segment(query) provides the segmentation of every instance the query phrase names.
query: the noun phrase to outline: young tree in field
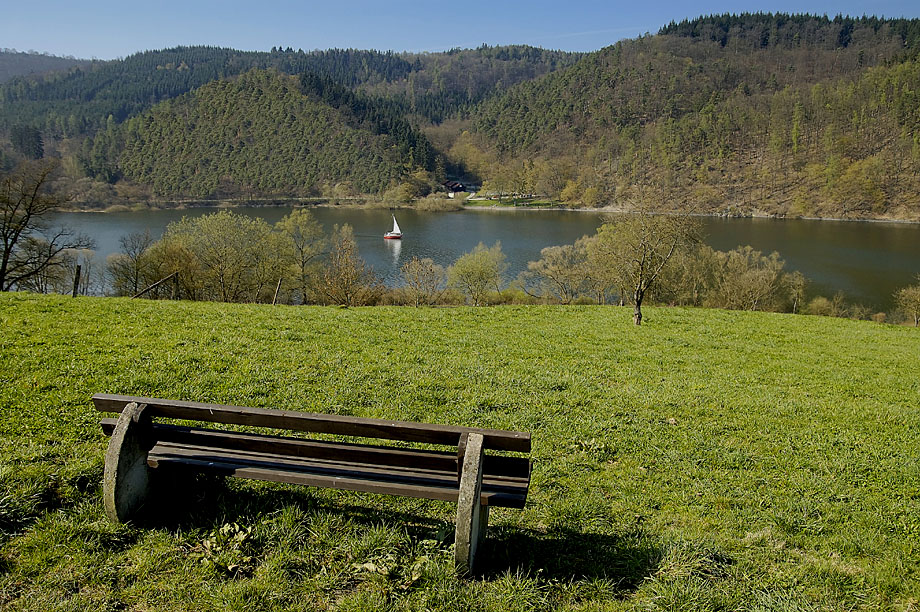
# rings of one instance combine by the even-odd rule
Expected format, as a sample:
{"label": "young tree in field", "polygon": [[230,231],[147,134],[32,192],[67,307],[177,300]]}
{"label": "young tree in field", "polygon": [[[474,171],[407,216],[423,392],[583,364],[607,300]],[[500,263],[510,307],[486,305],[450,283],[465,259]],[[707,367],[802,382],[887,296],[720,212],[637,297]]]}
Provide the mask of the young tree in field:
{"label": "young tree in field", "polygon": [[504,274],[507,268],[504,255],[501,250],[500,242],[496,242],[491,248],[487,248],[481,241],[472,251],[461,256],[448,269],[448,284],[466,295],[475,307],[485,304],[489,290],[501,291]]}
{"label": "young tree in field", "polygon": [[[920,284],[906,287],[901,289],[895,294],[895,298],[898,309],[913,319],[915,327],[920,326]],[[916,279],[920,282],[920,274]]]}
{"label": "young tree in field", "polygon": [[564,304],[569,304],[576,298],[586,283],[586,254],[583,246],[577,245],[550,246],[541,250],[541,260],[529,262],[527,271],[522,274],[523,286],[525,292],[536,297],[549,298]]}
{"label": "young tree in field", "polygon": [[421,259],[414,257],[400,268],[403,279],[416,307],[423,304],[430,305],[436,302],[439,297],[443,292],[446,278],[446,273],[443,267],[437,264],[430,258]]}
{"label": "young tree in field", "polygon": [[656,215],[642,212],[637,214],[620,216],[601,226],[598,231],[598,245],[609,259],[609,265],[617,269],[625,287],[630,291],[634,306],[634,325],[641,325],[642,319],[641,307],[646,294],[653,288],[660,277],[664,268],[676,253],[699,241],[698,222],[687,217]]}
{"label": "young tree in field", "polygon": [[0,292],[27,285],[31,277],[43,274],[50,268],[63,265],[62,256],[66,250],[92,248],[93,242],[91,238],[76,234],[66,227],[50,228],[47,223],[47,216],[61,204],[61,200],[49,190],[50,179],[55,167],[55,162],[40,161],[23,163],[12,172],[0,174],[0,269]]}
{"label": "young tree in field", "polygon": [[326,299],[332,303],[348,306],[361,305],[373,302],[379,291],[379,285],[373,272],[359,255],[351,226],[347,224],[340,227],[336,225],[333,230],[328,260],[324,267],[319,290]]}
{"label": "young tree in field", "polygon": [[300,295],[300,302],[305,305],[308,301],[313,280],[319,273],[318,261],[326,245],[322,227],[309,210],[303,209],[295,209],[276,224],[275,228],[288,238],[292,246],[293,252],[293,264],[296,274],[296,289]]}

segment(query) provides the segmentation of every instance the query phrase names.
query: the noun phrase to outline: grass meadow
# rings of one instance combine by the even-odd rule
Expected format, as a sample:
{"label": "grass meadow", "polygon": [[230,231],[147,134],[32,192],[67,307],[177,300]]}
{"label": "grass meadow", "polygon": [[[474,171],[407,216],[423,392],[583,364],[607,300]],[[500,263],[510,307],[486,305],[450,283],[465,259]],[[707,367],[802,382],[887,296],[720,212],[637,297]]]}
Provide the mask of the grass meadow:
{"label": "grass meadow", "polygon": [[[0,294],[0,608],[7,610],[755,610],[917,610],[920,606],[920,330],[833,318],[678,308],[647,308],[645,325],[635,328],[629,308],[541,306],[442,309],[285,307]],[[156,521],[114,526],[103,515],[101,484],[106,440],[89,396],[102,392],[532,431],[534,440],[532,489],[525,510],[494,509],[476,577],[455,578],[451,550],[455,507],[448,503],[236,480],[204,480],[176,493]]]}

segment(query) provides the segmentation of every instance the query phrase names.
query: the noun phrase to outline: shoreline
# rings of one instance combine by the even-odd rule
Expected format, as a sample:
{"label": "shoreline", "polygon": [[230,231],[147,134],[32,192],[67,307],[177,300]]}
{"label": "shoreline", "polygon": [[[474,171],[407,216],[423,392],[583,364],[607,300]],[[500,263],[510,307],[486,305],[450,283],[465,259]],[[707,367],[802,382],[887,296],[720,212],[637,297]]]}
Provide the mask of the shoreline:
{"label": "shoreline", "polygon": [[[197,204],[179,203],[174,206],[152,206],[142,203],[110,205],[104,208],[59,208],[54,212],[63,213],[137,213],[171,210],[257,208],[345,208],[391,210],[412,210],[420,212],[448,212],[471,211],[504,212],[554,211],[578,213],[609,214],[629,214],[636,211],[612,205],[596,208],[572,208],[559,205],[521,206],[500,204],[482,205],[462,203],[458,208],[450,208],[442,210],[423,210],[410,204],[378,205],[368,205],[365,198],[355,198],[352,202],[306,201],[311,199],[274,200],[268,203],[217,201],[206,204]],[[915,225],[920,225],[920,219],[885,218],[881,217],[859,218],[807,216],[780,216],[763,213],[755,213],[740,215],[728,215],[716,213],[694,212],[672,212],[659,213],[695,217],[736,219],[764,219],[780,221],[817,221],[885,223]]]}

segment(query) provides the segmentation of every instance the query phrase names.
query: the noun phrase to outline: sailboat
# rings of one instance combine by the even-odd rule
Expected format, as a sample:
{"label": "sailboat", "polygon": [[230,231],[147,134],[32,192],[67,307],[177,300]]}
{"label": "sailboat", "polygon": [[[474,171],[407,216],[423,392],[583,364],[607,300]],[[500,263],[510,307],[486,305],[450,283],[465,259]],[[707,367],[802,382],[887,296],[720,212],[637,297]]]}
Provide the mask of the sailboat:
{"label": "sailboat", "polygon": [[393,226],[392,230],[385,233],[384,236],[385,239],[402,239],[402,233],[395,218],[395,215],[392,215],[393,219]]}

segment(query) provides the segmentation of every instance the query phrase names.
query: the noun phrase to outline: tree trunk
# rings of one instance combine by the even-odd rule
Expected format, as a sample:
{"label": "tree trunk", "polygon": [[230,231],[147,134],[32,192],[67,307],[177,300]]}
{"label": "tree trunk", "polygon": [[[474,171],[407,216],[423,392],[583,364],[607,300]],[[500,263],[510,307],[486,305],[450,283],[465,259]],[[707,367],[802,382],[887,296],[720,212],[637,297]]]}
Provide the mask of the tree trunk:
{"label": "tree trunk", "polygon": [[637,326],[641,325],[642,320],[641,303],[644,296],[640,291],[636,291],[634,295],[634,322]]}

